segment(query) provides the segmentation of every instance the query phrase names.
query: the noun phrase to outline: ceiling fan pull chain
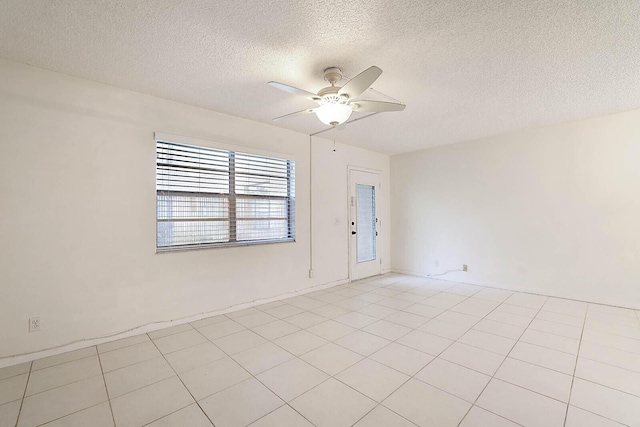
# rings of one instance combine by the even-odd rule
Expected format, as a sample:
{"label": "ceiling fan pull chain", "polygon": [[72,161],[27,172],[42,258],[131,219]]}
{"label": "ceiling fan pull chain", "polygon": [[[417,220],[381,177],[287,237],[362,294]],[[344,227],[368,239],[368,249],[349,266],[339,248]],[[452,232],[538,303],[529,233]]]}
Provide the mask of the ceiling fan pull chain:
{"label": "ceiling fan pull chain", "polygon": [[334,142],[333,148],[333,152],[336,152],[336,126],[334,123],[333,128],[333,144]]}

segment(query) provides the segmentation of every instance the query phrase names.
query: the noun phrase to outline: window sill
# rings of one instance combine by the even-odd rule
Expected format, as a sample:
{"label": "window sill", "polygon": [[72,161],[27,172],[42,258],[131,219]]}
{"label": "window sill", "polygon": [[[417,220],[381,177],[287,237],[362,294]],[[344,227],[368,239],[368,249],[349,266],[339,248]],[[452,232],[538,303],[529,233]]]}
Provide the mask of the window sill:
{"label": "window sill", "polygon": [[291,239],[269,240],[261,240],[241,242],[220,243],[206,244],[185,245],[166,247],[156,247],[156,253],[158,254],[163,253],[178,252],[211,249],[219,249],[231,247],[266,245],[286,243],[295,243],[296,239],[290,238]]}

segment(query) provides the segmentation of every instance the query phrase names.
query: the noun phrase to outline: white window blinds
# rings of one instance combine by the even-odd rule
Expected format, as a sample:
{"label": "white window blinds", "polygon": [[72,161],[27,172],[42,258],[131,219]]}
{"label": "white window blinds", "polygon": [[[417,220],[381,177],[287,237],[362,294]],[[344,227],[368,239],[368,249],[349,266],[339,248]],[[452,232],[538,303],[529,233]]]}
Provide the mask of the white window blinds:
{"label": "white window blinds", "polygon": [[157,246],[159,250],[287,241],[295,240],[295,162],[290,160],[161,141],[157,141],[157,166],[156,170],[157,196]]}

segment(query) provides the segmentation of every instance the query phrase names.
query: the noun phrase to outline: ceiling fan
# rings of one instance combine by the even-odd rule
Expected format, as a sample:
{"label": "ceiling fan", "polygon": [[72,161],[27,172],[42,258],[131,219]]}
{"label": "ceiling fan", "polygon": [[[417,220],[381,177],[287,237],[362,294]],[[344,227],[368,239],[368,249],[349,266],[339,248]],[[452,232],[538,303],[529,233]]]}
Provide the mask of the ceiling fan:
{"label": "ceiling fan", "polygon": [[356,100],[363,93],[375,82],[382,72],[380,68],[372,66],[359,74],[342,86],[335,86],[343,77],[341,70],[336,67],[331,67],[324,70],[324,79],[331,85],[322,89],[316,94],[284,84],[273,81],[267,82],[270,86],[308,99],[317,103],[318,107],[303,110],[277,117],[273,121],[304,114],[315,113],[319,120],[325,124],[332,126],[337,126],[347,121],[353,111],[374,113],[405,110],[406,105],[398,103],[368,100]]}

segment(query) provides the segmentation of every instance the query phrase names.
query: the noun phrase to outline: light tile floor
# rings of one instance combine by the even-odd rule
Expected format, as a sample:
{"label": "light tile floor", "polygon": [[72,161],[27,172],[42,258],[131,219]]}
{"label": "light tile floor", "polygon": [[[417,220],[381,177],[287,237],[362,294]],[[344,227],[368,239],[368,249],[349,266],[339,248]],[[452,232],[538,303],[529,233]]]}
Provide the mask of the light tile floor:
{"label": "light tile floor", "polygon": [[395,274],[389,274],[279,301],[31,362],[0,369],[0,427],[58,426],[177,427],[355,426],[360,427],[426,426],[494,427],[527,426],[553,427],[640,426],[640,313],[634,310]]}

